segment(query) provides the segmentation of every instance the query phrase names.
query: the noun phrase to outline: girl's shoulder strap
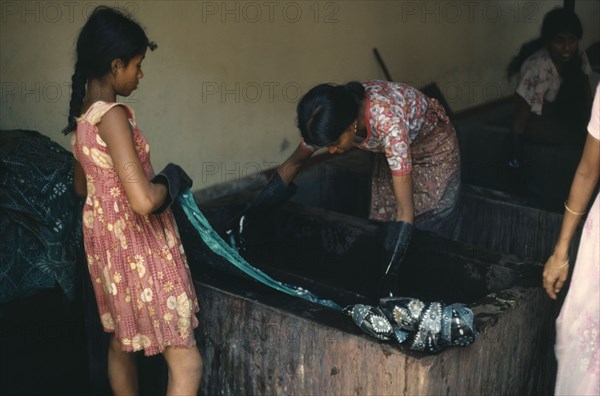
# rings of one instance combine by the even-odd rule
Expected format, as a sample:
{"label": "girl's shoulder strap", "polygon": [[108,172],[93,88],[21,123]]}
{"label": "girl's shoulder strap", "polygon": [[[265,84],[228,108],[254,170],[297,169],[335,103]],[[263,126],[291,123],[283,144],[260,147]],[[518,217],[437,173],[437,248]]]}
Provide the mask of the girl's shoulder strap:
{"label": "girl's shoulder strap", "polygon": [[97,125],[105,114],[111,109],[116,106],[123,106],[127,112],[128,116],[133,123],[135,118],[133,110],[128,106],[122,103],[97,101],[91,105],[89,109],[80,117],[76,120],[84,120],[88,122],[93,125]]}

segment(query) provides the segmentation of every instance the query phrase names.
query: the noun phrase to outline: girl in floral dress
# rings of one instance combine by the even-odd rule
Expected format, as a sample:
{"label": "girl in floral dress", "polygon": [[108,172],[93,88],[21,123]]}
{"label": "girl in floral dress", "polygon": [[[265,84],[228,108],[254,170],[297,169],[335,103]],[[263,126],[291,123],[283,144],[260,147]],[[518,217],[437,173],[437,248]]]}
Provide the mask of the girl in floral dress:
{"label": "girl in floral dress", "polygon": [[[569,290],[556,323],[557,335],[555,350],[558,366],[555,395],[600,395],[600,194],[596,196],[583,228],[582,234]],[[583,154],[572,184],[568,199],[564,204],[565,210],[560,235],[555,247],[554,252],[545,265],[543,276],[543,285],[551,299],[555,299],[566,281],[569,269],[568,254],[570,244],[578,224],[595,192],[600,175],[600,87],[597,87],[592,110],[592,116],[588,126],[588,135]]]}
{"label": "girl in floral dress", "polygon": [[[90,16],[80,33],[77,43],[77,60],[73,77],[68,126],[64,133],[71,133],[73,153],[76,159],[75,188],[78,194],[86,197],[83,213],[85,247],[89,270],[104,331],[112,333],[108,356],[108,375],[114,394],[137,394],[137,372],[133,352],[143,350],[146,355],[162,353],[167,363],[169,374],[168,394],[196,394],[201,379],[202,361],[196,345],[193,330],[198,324],[196,316],[198,305],[185,255],[171,210],[166,206],[174,199],[172,188],[177,183],[183,188],[191,186],[191,180],[185,185],[182,169],[170,164],[159,176],[155,176],[150,160],[150,147],[139,129],[133,112],[129,107],[115,102],[117,94],[126,97],[134,91],[143,75],[141,64],[148,47],[155,48],[138,24],[114,9],[98,6]],[[177,169],[182,178],[174,177],[173,169]]]}

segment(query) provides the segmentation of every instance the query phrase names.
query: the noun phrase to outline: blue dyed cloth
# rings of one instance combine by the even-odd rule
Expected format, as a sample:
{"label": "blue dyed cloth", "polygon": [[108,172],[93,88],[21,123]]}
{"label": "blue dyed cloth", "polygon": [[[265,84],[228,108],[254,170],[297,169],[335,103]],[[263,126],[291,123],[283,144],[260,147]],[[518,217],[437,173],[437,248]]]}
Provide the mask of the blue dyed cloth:
{"label": "blue dyed cloth", "polygon": [[278,291],[316,303],[342,312],[342,307],[330,300],[320,299],[309,291],[300,287],[283,283],[274,279],[260,270],[248,263],[237,251],[224,241],[210,225],[208,221],[199,209],[194,201],[193,196],[189,190],[179,196],[178,200],[188,220],[196,230],[205,244],[216,254],[224,258],[232,265],[245,274],[258,281]]}
{"label": "blue dyed cloth", "polygon": [[2,242],[0,246],[0,303],[30,295],[47,288],[54,288],[58,284],[71,300],[75,297],[76,259],[82,246],[81,219],[81,202],[73,192],[73,158],[72,154],[45,136],[35,131],[0,131],[0,233]]}

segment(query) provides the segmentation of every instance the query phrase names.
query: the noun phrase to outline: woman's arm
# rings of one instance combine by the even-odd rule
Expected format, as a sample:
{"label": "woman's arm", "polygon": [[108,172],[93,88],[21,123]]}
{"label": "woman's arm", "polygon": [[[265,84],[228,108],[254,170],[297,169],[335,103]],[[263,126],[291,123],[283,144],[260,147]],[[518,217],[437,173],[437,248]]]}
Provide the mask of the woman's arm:
{"label": "woman's arm", "polygon": [[123,187],[128,200],[133,210],[137,213],[143,215],[150,214],[162,205],[166,198],[167,190],[164,185],[151,183],[146,177],[134,145],[132,132],[126,111],[120,106],[115,106],[104,115],[98,126],[100,136],[106,144],[116,171]]}
{"label": "woman's arm", "polygon": [[281,164],[277,170],[283,181],[287,184],[293,181],[300,171],[302,166],[314,153],[302,148],[301,143],[292,154]]}
{"label": "woman's arm", "polygon": [[412,186],[412,177],[410,173],[406,175],[392,175],[392,185],[397,204],[396,221],[405,221],[412,224],[414,220],[414,206]]}
{"label": "woman's arm", "polygon": [[261,191],[249,204],[243,211],[228,221],[225,227],[225,233],[232,236],[235,241],[236,246],[241,247],[245,245],[244,238],[241,234],[241,229],[245,216],[253,211],[262,210],[269,210],[288,200],[294,194],[296,186],[291,183],[298,174],[303,164],[312,156],[313,152],[303,149],[301,143],[285,162],[283,162],[269,180],[267,184]]}
{"label": "woman's arm", "polygon": [[73,183],[74,191],[77,197],[84,198],[87,196],[87,181],[83,169],[77,160],[74,159],[73,165],[74,167],[74,176]]}
{"label": "woman's arm", "polygon": [[588,134],[582,157],[574,177],[566,204],[571,211],[565,209],[560,234],[553,253],[545,265],[543,276],[543,285],[549,297],[556,300],[556,295],[561,289],[568,275],[568,265],[564,265],[568,260],[569,247],[578,224],[582,216],[571,212],[581,213],[585,212],[600,175],[600,141]]}

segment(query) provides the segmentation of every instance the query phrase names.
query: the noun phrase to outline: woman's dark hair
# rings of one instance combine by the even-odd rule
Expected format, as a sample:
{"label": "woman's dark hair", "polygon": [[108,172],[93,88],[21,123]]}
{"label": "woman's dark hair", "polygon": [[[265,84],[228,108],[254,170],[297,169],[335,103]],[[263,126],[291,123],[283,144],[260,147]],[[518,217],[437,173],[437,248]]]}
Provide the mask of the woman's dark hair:
{"label": "woman's dark hair", "polygon": [[304,140],[308,144],[323,147],[334,143],[357,117],[361,101],[365,95],[365,89],[361,83],[355,81],[342,85],[328,83],[315,86],[303,96],[297,106],[297,125]]}
{"label": "woman's dark hair", "polygon": [[[544,17],[541,30],[541,34],[539,38],[529,41],[522,45],[518,54],[512,59],[507,68],[509,78],[518,73],[526,59],[538,50],[555,38],[559,33],[566,32],[572,33],[579,41],[583,35],[583,31],[581,23],[578,17],[573,11],[563,8],[555,8],[547,13]],[[577,55],[575,59],[580,58]]]}
{"label": "woman's dark hair", "polygon": [[567,32],[572,33],[579,41],[583,37],[583,31],[582,26],[579,18],[573,11],[562,8],[555,8],[547,13],[544,18],[541,31],[541,37],[546,43],[552,40],[561,32]]}
{"label": "woman's dark hair", "polygon": [[146,48],[155,49],[157,44],[149,41],[143,29],[128,16],[115,9],[103,6],[95,8],[80,32],[76,45],[76,60],[74,73],[72,77],[72,90],[67,127],[62,131],[65,135],[76,129],[76,117],[80,115],[88,79],[101,77],[110,71],[112,60],[121,59],[126,65],[135,56],[144,52]]}

